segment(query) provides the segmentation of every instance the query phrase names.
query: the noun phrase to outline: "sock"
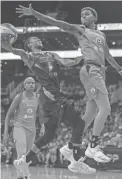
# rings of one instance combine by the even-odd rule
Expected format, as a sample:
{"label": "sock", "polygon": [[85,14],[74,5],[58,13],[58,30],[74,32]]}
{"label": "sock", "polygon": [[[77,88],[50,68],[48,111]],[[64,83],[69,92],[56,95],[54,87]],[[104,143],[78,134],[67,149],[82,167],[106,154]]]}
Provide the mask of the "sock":
{"label": "sock", "polygon": [[26,154],[26,161],[27,163],[31,161],[32,161],[36,154],[36,152],[35,154],[32,150],[28,150],[30,151]]}
{"label": "sock", "polygon": [[77,146],[74,146],[73,149],[73,156],[76,161],[77,161],[81,158],[82,154],[81,148]]}
{"label": "sock", "polygon": [[90,146],[91,148],[95,148],[99,143],[99,136],[92,135],[92,140]]}

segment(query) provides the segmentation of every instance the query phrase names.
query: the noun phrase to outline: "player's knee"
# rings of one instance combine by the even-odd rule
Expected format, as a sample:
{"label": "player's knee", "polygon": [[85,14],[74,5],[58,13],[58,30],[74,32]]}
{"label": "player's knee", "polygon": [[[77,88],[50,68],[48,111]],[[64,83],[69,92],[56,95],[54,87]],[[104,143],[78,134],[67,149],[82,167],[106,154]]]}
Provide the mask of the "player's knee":
{"label": "player's knee", "polygon": [[107,116],[111,114],[111,108],[109,103],[105,105],[104,105],[102,110],[105,116],[106,115]]}

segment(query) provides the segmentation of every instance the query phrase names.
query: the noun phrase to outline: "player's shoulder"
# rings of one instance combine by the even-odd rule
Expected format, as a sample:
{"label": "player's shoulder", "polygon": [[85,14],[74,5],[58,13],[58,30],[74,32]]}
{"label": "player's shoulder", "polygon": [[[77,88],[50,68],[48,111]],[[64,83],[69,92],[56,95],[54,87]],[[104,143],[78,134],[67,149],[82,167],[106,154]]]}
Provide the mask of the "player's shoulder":
{"label": "player's shoulder", "polygon": [[16,94],[15,98],[19,98],[23,95],[23,91],[22,93],[17,93],[17,96]]}
{"label": "player's shoulder", "polygon": [[47,56],[45,55],[52,56],[52,53],[50,52],[43,52],[44,55]]}
{"label": "player's shoulder", "polygon": [[23,93],[19,93],[15,96],[14,101],[15,101],[19,103],[21,102],[19,101],[21,101],[23,97]]}
{"label": "player's shoulder", "polygon": [[84,34],[86,27],[85,26],[81,24],[82,25],[77,24],[73,25],[77,28],[80,34]]}
{"label": "player's shoulder", "polygon": [[100,31],[101,30],[96,30],[97,32],[98,33],[103,36],[105,37],[105,36],[104,32]]}
{"label": "player's shoulder", "polygon": [[86,27],[85,26],[81,24],[79,25],[80,24],[75,24],[74,26],[80,29],[81,27],[81,29],[85,29]]}

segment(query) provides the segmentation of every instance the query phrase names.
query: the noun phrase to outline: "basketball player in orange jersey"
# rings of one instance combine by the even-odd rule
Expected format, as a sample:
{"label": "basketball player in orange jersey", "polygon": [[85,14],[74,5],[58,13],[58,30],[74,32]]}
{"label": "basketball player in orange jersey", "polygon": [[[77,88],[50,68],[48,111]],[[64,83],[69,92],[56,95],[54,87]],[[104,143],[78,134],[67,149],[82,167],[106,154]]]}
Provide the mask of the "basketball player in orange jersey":
{"label": "basketball player in orange jersey", "polygon": [[[26,173],[28,172],[28,168],[27,163],[31,161],[34,156],[39,152],[40,148],[44,146],[53,140],[60,122],[64,122],[66,124],[71,124],[73,129],[71,141],[66,145],[60,149],[61,154],[72,163],[68,167],[68,169],[74,172],[87,173],[95,173],[96,170],[86,165],[83,161],[79,160],[79,154],[81,158],[81,151],[79,146],[81,146],[81,140],[84,129],[85,123],[82,119],[74,109],[73,104],[69,104],[69,102],[65,96],[60,90],[60,83],[58,77],[60,73],[60,65],[64,65],[66,67],[77,65],[83,59],[80,57],[73,60],[60,58],[56,53],[46,52],[42,52],[43,46],[41,40],[36,37],[32,37],[28,38],[25,42],[25,47],[28,52],[22,49],[17,49],[12,47],[8,36],[8,40],[2,40],[2,47],[11,52],[17,55],[19,55],[24,62],[35,75],[40,83],[42,87],[39,91],[40,97],[40,103],[42,107],[43,116],[43,120],[45,123],[45,134],[37,139],[34,144],[30,151],[21,159],[14,162],[15,166],[19,169]],[[6,36],[8,35],[3,34]]]}
{"label": "basketball player in orange jersey", "polygon": [[[5,119],[4,142],[4,143],[7,148],[8,135],[8,131],[9,121],[14,115],[15,124],[14,122],[13,136],[15,143],[17,154],[17,159],[20,159],[32,146],[34,142],[36,133],[36,129],[35,124],[38,111],[39,107],[39,94],[38,94],[35,92],[33,92],[35,88],[35,80],[31,77],[29,77],[25,79],[24,84],[25,91],[23,93],[17,94],[12,103],[8,111]],[[22,174],[18,169],[17,174],[17,175],[19,179],[22,178]],[[41,123],[41,118],[40,121]],[[45,124],[40,124],[43,125]]]}
{"label": "basketball player in orange jersey", "polygon": [[83,117],[82,117],[85,122],[85,130],[94,119],[93,133],[91,142],[88,146],[87,150],[85,151],[85,155],[92,158],[98,162],[109,162],[110,160],[102,151],[99,147],[99,138],[104,126],[105,120],[106,122],[107,117],[110,113],[111,109],[108,97],[108,94],[105,83],[105,59],[116,69],[122,77],[122,68],[118,65],[109,52],[107,45],[105,36],[102,32],[95,29],[95,24],[97,20],[97,12],[92,8],[86,7],[81,10],[81,21],[82,25],[78,25],[70,24],[66,22],[58,20],[38,12],[33,9],[30,4],[28,8],[21,6],[18,8],[16,8],[16,12],[21,14],[20,17],[25,15],[27,16],[32,15],[37,18],[47,23],[58,27],[74,35],[78,41],[83,55],[84,60],[84,64],[80,71],[80,78],[85,88],[88,99],[86,106],[86,111]]}

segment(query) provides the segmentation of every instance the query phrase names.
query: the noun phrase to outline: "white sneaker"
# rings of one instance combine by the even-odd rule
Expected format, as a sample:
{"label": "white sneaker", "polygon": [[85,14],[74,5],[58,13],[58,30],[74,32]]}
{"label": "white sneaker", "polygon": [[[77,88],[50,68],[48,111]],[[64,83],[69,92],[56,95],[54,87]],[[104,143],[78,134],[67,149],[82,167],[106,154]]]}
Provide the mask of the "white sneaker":
{"label": "white sneaker", "polygon": [[91,148],[89,144],[85,152],[85,154],[87,157],[92,158],[96,161],[98,162],[105,163],[109,162],[111,159],[105,155],[101,149],[100,150],[99,145],[94,148]]}
{"label": "white sneaker", "polygon": [[68,144],[66,145],[61,148],[60,149],[60,153],[63,155],[66,160],[71,161],[69,162],[75,161],[75,160],[73,156],[73,150],[68,148]]}
{"label": "white sneaker", "polygon": [[69,170],[75,173],[91,174],[92,174],[96,173],[96,169],[90,167],[86,164],[83,162],[83,157],[80,157],[82,158],[77,161],[73,162],[71,162],[71,163],[68,167]]}
{"label": "white sneaker", "polygon": [[21,172],[22,172],[24,178],[27,177],[29,179],[30,179],[30,173],[28,167],[29,166],[31,162],[27,163],[26,162],[26,156],[21,156],[23,157],[19,159],[14,161],[13,163],[16,169],[20,171]]}
{"label": "white sneaker", "polygon": [[73,150],[69,149],[68,146],[69,145],[66,145],[64,146],[61,148],[60,147],[60,152],[64,157],[66,159],[72,163],[68,166],[68,168],[69,170],[75,173],[80,173],[91,174],[96,173],[96,169],[89,167],[87,164],[83,163],[84,158],[82,157],[77,161],[76,162],[73,156]]}

